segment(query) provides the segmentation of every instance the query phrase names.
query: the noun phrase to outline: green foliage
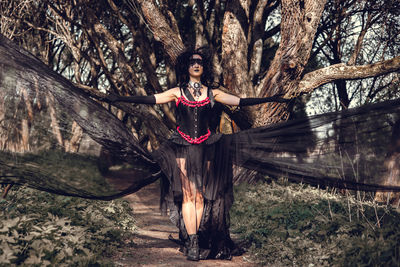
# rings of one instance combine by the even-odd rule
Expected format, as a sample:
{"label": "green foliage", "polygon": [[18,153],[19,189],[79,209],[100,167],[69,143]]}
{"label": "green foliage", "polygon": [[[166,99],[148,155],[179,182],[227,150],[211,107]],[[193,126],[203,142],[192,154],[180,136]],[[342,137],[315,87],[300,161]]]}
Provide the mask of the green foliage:
{"label": "green foliage", "polygon": [[393,210],[382,207],[378,208],[371,202],[363,202],[357,201],[351,196],[346,197],[329,193],[312,187],[296,184],[287,185],[261,183],[255,186],[242,185],[235,188],[235,203],[231,211],[232,231],[241,235],[249,244],[250,258],[261,265],[274,266],[400,266],[400,261],[400,214]]}
{"label": "green foliage", "polygon": [[115,253],[124,243],[123,241],[135,231],[135,227],[131,209],[126,201],[118,200],[109,202],[88,200],[51,194],[22,187],[18,188],[13,187],[6,200],[1,200],[0,205],[1,220],[0,225],[0,266],[18,265],[51,266],[112,266],[111,262],[106,259]]}

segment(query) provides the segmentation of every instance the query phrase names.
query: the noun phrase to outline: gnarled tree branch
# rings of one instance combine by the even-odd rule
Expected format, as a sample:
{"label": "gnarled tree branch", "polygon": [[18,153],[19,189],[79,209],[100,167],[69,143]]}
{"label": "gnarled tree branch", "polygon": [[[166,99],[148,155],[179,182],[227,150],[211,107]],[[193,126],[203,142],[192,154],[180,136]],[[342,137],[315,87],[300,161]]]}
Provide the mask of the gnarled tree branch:
{"label": "gnarled tree branch", "polygon": [[153,0],[138,0],[139,5],[140,4],[143,15],[154,36],[154,38],[162,43],[166,52],[170,58],[172,62],[175,62],[178,56],[185,48],[179,33],[174,31],[169,25],[167,21],[156,5]]}
{"label": "gnarled tree branch", "polygon": [[372,64],[365,65],[359,66],[349,66],[343,63],[334,65],[313,71],[304,75],[303,79],[300,81],[299,86],[297,91],[292,91],[287,93],[288,96],[295,96],[301,93],[307,93],[312,91],[318,87],[322,85],[336,80],[343,79],[350,80],[366,78],[387,74],[393,72],[400,71],[400,56],[384,61]]}

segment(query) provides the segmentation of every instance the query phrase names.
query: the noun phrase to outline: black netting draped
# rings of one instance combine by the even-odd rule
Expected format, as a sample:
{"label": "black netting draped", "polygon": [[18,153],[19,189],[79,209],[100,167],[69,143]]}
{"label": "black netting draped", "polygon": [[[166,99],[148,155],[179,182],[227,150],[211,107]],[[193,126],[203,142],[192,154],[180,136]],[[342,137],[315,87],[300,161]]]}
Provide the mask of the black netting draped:
{"label": "black netting draped", "polygon": [[[56,193],[89,198],[112,199],[135,191],[161,177],[171,176],[177,159],[168,157],[173,148],[169,148],[168,142],[161,146],[166,151],[147,151],[127,127],[106,109],[73,86],[69,81],[50,69],[37,59],[5,38],[0,36],[0,183],[24,184],[37,189]],[[398,170],[400,165],[398,154],[400,150],[400,100],[392,100],[345,111],[314,116],[265,127],[256,128],[229,135],[222,135],[212,149],[219,148],[216,153],[208,153],[211,166],[218,166],[219,162],[231,163],[277,177],[281,176],[307,183],[344,188],[366,190],[400,191]],[[101,150],[131,165],[129,173],[123,180],[113,180],[102,172]],[[209,194],[211,201],[218,194],[220,185],[230,185],[231,181],[211,182],[214,186]],[[231,174],[226,174],[225,179],[232,179]],[[172,159],[175,164],[168,164],[168,159]]]}
{"label": "black netting draped", "polygon": [[[111,113],[77,89],[66,79],[53,71],[37,59],[5,38],[0,35],[0,182],[7,183],[24,184],[30,187],[55,193],[89,198],[110,199],[122,196],[138,190],[143,186],[158,179],[161,173],[157,164],[146,150],[141,147],[137,139],[127,127]],[[104,176],[102,169],[105,157],[98,158],[102,151],[107,151],[108,158],[123,160],[134,166],[129,172],[129,177],[123,181],[109,181],[109,177]]]}
{"label": "black netting draped", "polygon": [[308,118],[295,120],[266,127],[251,129],[237,133],[232,136],[238,164],[257,171],[274,176],[282,176],[302,182],[311,184],[367,191],[387,190],[399,191],[400,177],[395,173],[400,167],[400,162],[398,158],[400,150],[400,99],[380,103],[363,106],[359,108],[313,116]]}

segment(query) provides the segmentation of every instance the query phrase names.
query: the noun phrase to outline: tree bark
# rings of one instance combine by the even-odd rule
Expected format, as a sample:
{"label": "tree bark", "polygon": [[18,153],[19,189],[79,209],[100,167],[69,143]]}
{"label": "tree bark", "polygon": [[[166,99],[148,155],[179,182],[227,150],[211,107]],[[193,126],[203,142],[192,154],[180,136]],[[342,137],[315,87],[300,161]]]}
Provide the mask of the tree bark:
{"label": "tree bark", "polygon": [[80,144],[83,136],[83,130],[75,121],[72,123],[72,127],[71,131],[72,135],[70,139],[69,140],[65,140],[65,151],[71,153],[75,153],[79,151]]}
{"label": "tree bark", "polygon": [[293,90],[286,93],[293,97],[301,94],[302,93],[308,93],[312,91],[322,85],[336,80],[343,79],[350,80],[366,78],[373,77],[390,73],[395,72],[400,70],[400,56],[394,58],[377,63],[358,66],[349,66],[343,63],[329,66],[324,68],[313,71],[304,75],[303,79],[299,82],[298,90]]}
{"label": "tree bark", "polygon": [[138,0],[144,17],[156,40],[162,43],[167,54],[172,62],[176,62],[176,60],[179,55],[185,48],[179,33],[174,31],[169,25],[164,16],[157,7],[154,0]]}
{"label": "tree bark", "polygon": [[[267,74],[262,80],[260,84],[262,96],[269,96],[279,94],[286,94],[297,91],[298,84],[303,74],[304,68],[308,61],[312,47],[314,38],[326,1],[327,0],[307,0],[303,1],[289,0],[281,0],[281,41],[279,47],[271,64]],[[259,115],[255,123],[257,125],[263,125],[288,119],[289,115],[287,104],[280,104],[273,103],[263,105],[259,111]]]}
{"label": "tree bark", "polygon": [[259,1],[254,9],[254,14],[251,20],[251,30],[249,30],[249,55],[250,53],[249,79],[252,80],[260,73],[263,53],[264,40],[269,37],[265,35],[266,20],[269,14],[268,12],[272,11],[273,9],[278,3],[277,1],[263,0]]}
{"label": "tree bark", "polygon": [[64,146],[64,142],[63,137],[61,133],[60,128],[58,122],[55,106],[55,100],[52,94],[47,94],[46,98],[47,102],[47,106],[48,106],[51,119],[51,124],[53,134],[59,145],[62,147]]}
{"label": "tree bark", "polygon": [[223,21],[222,44],[222,71],[224,79],[224,84],[226,88],[233,93],[242,97],[247,97],[254,96],[254,88],[248,75],[248,68],[247,33],[249,25],[248,18],[249,9],[250,5],[249,1],[228,1]]}

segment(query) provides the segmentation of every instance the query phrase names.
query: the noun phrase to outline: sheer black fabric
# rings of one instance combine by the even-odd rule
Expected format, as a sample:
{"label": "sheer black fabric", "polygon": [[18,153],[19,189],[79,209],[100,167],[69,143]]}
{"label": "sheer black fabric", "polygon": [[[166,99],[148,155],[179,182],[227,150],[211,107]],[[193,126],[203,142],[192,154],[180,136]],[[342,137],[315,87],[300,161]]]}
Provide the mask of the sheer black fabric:
{"label": "sheer black fabric", "polygon": [[281,176],[311,184],[367,191],[399,191],[400,177],[392,177],[392,183],[386,186],[387,180],[391,173],[399,168],[399,163],[393,164],[397,166],[388,167],[388,162],[399,153],[400,136],[398,130],[400,122],[400,99],[363,106],[359,108],[319,115],[269,126],[246,130],[232,135],[234,147],[236,164],[273,176]]}
{"label": "sheer black fabric", "polygon": [[[99,104],[89,98],[67,80],[50,69],[39,60],[0,35],[0,178],[0,182],[5,183],[25,184],[34,188],[60,194],[99,199],[112,199],[136,191],[143,186],[158,179],[162,174],[158,165],[123,123]],[[113,157],[129,162],[134,166],[128,181],[120,181],[116,184],[109,181],[101,172],[100,146]]]}
{"label": "sheer black fabric", "polygon": [[113,94],[111,94],[106,97],[106,99],[110,102],[123,102],[136,103],[149,104],[151,105],[156,104],[156,100],[154,95],[148,96],[121,96]]}
{"label": "sheer black fabric", "polygon": [[[0,35],[0,183],[22,184],[38,189],[60,194],[99,199],[113,199],[138,190],[142,187],[161,178],[162,190],[162,200],[170,210],[170,217],[180,230],[181,240],[185,242],[187,235],[181,216],[182,188],[182,177],[195,183],[196,187],[204,196],[205,206],[199,233],[202,252],[206,257],[227,258],[238,251],[229,236],[229,210],[233,202],[232,185],[233,175],[232,166],[236,165],[276,177],[284,177],[301,182],[343,188],[372,191],[400,191],[399,170],[400,100],[387,101],[341,112],[329,113],[258,128],[251,129],[228,135],[213,132],[202,142],[191,144],[176,131],[160,145],[158,150],[150,152],[140,145],[139,141],[125,125],[102,106],[84,94],[64,78],[50,69],[37,59]],[[186,120],[185,116],[194,116],[189,109],[180,114],[183,127],[181,131],[194,140],[208,133],[209,122],[214,114],[211,101],[202,107],[203,113],[196,133],[193,121]],[[129,175],[117,181],[102,173],[104,161],[99,150],[106,151],[113,157],[132,165]]]}

